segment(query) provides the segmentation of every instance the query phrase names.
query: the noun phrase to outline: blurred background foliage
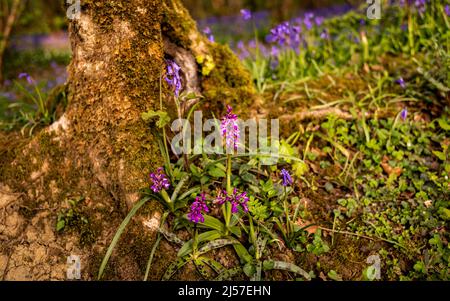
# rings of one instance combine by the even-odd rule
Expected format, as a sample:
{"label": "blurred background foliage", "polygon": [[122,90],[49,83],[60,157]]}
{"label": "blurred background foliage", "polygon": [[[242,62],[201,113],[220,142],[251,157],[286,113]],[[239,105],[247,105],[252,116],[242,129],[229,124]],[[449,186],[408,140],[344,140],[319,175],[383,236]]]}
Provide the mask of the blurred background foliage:
{"label": "blurred background foliage", "polygon": [[[303,10],[313,10],[334,5],[342,4],[354,5],[362,3],[366,1],[348,0],[273,0],[269,1],[263,0],[183,0],[183,2],[195,19],[200,20],[212,17],[219,17],[237,15],[241,9],[247,8],[253,11],[266,11],[270,14],[272,22],[279,22],[293,17]],[[48,33],[66,29],[65,9],[63,7],[64,0],[27,0],[26,7],[20,18],[15,30],[15,34],[35,34]],[[10,1],[8,0],[0,0],[1,1]]]}

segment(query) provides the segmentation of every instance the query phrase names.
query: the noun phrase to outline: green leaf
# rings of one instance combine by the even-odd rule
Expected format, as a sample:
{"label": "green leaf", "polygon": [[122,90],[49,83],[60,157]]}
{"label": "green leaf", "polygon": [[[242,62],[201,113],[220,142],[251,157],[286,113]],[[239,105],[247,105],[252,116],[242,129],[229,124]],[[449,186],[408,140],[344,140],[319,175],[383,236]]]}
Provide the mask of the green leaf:
{"label": "green leaf", "polygon": [[60,231],[64,229],[65,225],[65,220],[63,219],[59,219],[61,220],[58,220],[56,228],[57,231]]}
{"label": "green leaf", "polygon": [[377,272],[375,267],[374,266],[370,266],[365,269],[364,268],[363,274],[363,278],[364,280],[373,281],[376,279]]}
{"label": "green leaf", "polygon": [[202,256],[197,259],[200,260],[205,264],[207,265],[212,269],[218,274],[220,274],[226,271],[224,267],[218,262],[210,258],[204,257]]}
{"label": "green leaf", "polygon": [[298,274],[302,276],[307,280],[311,280],[311,278],[309,274],[298,266],[291,263],[286,262],[282,261],[278,261],[266,260],[263,264],[264,269],[267,270],[273,269],[278,270],[283,270],[291,272]]}
{"label": "green leaf", "polygon": [[251,263],[247,263],[246,265],[245,263],[243,270],[245,274],[249,277],[251,277],[256,273],[256,269],[255,265]]}
{"label": "green leaf", "polygon": [[438,214],[439,213],[441,218],[446,221],[449,221],[450,219],[450,210],[446,208],[442,207],[441,206],[438,210]]}
{"label": "green leaf", "polygon": [[439,126],[446,131],[450,131],[450,125],[447,121],[442,118],[438,119]]}
{"label": "green leaf", "polygon": [[240,243],[236,243],[238,244],[234,244],[233,246],[236,252],[240,258],[243,262],[248,263],[252,262],[253,258],[252,257],[248,252],[246,248]]}
{"label": "green leaf", "polygon": [[197,177],[201,177],[201,169],[195,165],[191,163],[189,167],[192,174],[193,175]]}
{"label": "green leaf", "polygon": [[220,169],[220,168],[215,166],[209,169],[208,170],[208,174],[213,177],[218,178],[225,178],[226,176],[226,174],[224,170]]}
{"label": "green leaf", "polygon": [[244,172],[241,176],[241,177],[245,182],[250,183],[257,183],[257,179],[256,176],[248,172]]}
{"label": "green leaf", "polygon": [[342,277],[338,275],[336,271],[332,270],[330,270],[327,275],[328,275],[329,278],[336,281],[342,281]]}
{"label": "green leaf", "polygon": [[221,221],[214,217],[208,215],[204,215],[204,222],[199,224],[200,227],[204,227],[216,230],[222,232],[224,232],[225,228],[225,226]]}
{"label": "green leaf", "polygon": [[236,236],[237,237],[241,237],[242,234],[241,229],[239,226],[233,226],[229,228],[230,232]]}
{"label": "green leaf", "polygon": [[173,193],[171,197],[171,201],[174,203],[175,203],[178,195],[181,189],[186,183],[190,178],[189,175],[185,175],[179,182],[175,188]]}
{"label": "green leaf", "polygon": [[232,268],[225,271],[217,276],[214,280],[217,281],[222,281],[229,280],[233,277],[237,275],[242,273],[242,268],[239,266]]}
{"label": "green leaf", "polygon": [[123,232],[130,221],[131,219],[136,213],[145,203],[151,199],[150,197],[147,197],[142,199],[137,203],[134,206],[122,222],[113,238],[113,239],[104,257],[100,267],[97,279],[100,280],[103,275],[104,270],[114,249],[120,238]]}
{"label": "green leaf", "polygon": [[295,162],[292,166],[292,168],[294,172],[295,176],[300,177],[302,177],[309,169],[308,165],[304,162]]}
{"label": "green leaf", "polygon": [[[222,233],[216,230],[212,230],[212,231],[205,232],[197,236],[197,243],[199,244],[202,242],[207,241],[211,241],[219,238],[222,237]],[[192,251],[193,243],[193,239],[191,239],[182,246],[176,256],[180,258],[185,256],[191,253]]]}
{"label": "green leaf", "polygon": [[446,160],[446,156],[443,152],[437,151],[433,151],[433,154],[437,157],[442,161],[445,161]]}
{"label": "green leaf", "polygon": [[209,280],[211,276],[210,275],[208,271],[207,266],[203,261],[198,258],[194,260],[194,263],[196,267],[198,272],[200,273],[204,280]]}
{"label": "green leaf", "polygon": [[141,116],[141,118],[145,121],[149,121],[155,118],[158,118],[158,120],[156,123],[156,124],[159,128],[163,128],[163,127],[171,122],[170,118],[167,112],[159,110],[157,111],[150,110],[150,111],[142,113]]}
{"label": "green leaf", "polygon": [[168,281],[176,272],[188,262],[188,259],[186,258],[180,258],[176,260],[176,261],[169,265],[169,266],[162,278],[163,281]]}
{"label": "green leaf", "polygon": [[233,238],[229,238],[227,239],[217,239],[209,242],[200,248],[198,251],[199,254],[203,254],[215,249],[217,249],[225,246],[239,243],[240,242]]}

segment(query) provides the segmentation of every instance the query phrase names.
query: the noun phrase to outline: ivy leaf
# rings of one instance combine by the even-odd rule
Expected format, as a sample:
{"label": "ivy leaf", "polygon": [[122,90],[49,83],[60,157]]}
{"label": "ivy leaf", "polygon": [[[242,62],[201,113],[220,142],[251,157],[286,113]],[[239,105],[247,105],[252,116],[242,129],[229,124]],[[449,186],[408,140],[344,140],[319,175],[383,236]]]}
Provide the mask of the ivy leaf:
{"label": "ivy leaf", "polygon": [[156,121],[156,125],[160,128],[162,128],[171,122],[170,118],[167,112],[159,110],[157,111],[150,110],[150,111],[142,113],[141,116],[141,118],[145,121],[149,121],[155,118],[158,118],[158,121]]}

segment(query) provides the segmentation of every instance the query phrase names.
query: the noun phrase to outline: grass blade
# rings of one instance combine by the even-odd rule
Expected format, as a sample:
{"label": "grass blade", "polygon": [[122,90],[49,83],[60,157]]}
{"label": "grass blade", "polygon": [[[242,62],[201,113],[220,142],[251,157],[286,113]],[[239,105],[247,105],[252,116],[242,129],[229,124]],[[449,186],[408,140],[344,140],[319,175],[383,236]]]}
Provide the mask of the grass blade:
{"label": "grass blade", "polygon": [[103,275],[106,266],[114,249],[118,242],[124,230],[130,221],[131,219],[136,213],[145,203],[151,199],[150,197],[147,197],[142,199],[137,203],[134,206],[123,221],[122,222],[117,231],[104,257],[100,267],[97,279],[100,280]]}

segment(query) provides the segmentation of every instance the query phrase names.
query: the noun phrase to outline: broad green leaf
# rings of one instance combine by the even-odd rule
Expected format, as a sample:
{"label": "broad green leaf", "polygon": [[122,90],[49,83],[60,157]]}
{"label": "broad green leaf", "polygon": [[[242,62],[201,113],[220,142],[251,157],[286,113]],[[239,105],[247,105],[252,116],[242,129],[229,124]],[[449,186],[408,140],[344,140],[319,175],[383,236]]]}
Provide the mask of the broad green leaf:
{"label": "broad green leaf", "polygon": [[233,277],[237,275],[242,273],[242,268],[239,266],[232,268],[225,271],[219,275],[215,278],[215,281],[222,281],[229,280]]}
{"label": "broad green leaf", "polygon": [[198,252],[199,254],[203,254],[215,249],[217,249],[228,245],[237,244],[240,242],[233,238],[228,238],[226,239],[217,239],[209,242],[200,248],[199,248]]}
{"label": "broad green leaf", "polygon": [[245,263],[243,270],[245,274],[249,277],[252,277],[256,272],[256,268],[254,264],[252,263],[247,263],[246,265]]}
{"label": "broad green leaf", "polygon": [[283,270],[291,272],[298,274],[302,276],[307,280],[311,280],[311,278],[309,274],[305,271],[296,265],[287,262],[281,261],[265,260],[263,266],[266,271],[271,269],[278,270]]}
{"label": "broad green leaf", "polygon": [[240,258],[243,262],[248,263],[252,262],[253,258],[252,257],[248,252],[246,248],[240,243],[236,243],[238,244],[234,244],[233,246],[236,252]]}
{"label": "broad green leaf", "polygon": [[225,272],[225,268],[218,262],[210,258],[204,257],[202,256],[197,259],[200,260],[205,264],[207,265],[212,269],[218,274]]}
{"label": "broad green leaf", "polygon": [[197,270],[202,276],[204,280],[208,280],[212,277],[211,276],[208,271],[206,267],[206,264],[201,260],[197,258],[197,259],[194,260],[194,265],[196,266]]}
{"label": "broad green leaf", "polygon": [[213,177],[218,178],[222,178],[226,177],[226,174],[224,170],[220,169],[220,168],[215,166],[209,169],[208,170],[208,174]]}
{"label": "broad green leaf", "polygon": [[295,176],[300,177],[301,177],[309,170],[308,165],[304,162],[295,162],[292,166],[292,168],[294,172]]}
{"label": "broad green leaf", "polygon": [[188,262],[188,258],[178,258],[176,261],[171,264],[170,264],[162,278],[163,281],[167,281],[181,268]]}
{"label": "broad green leaf", "polygon": [[[222,233],[216,230],[212,230],[212,231],[205,232],[200,234],[197,238],[198,244],[205,241],[211,241],[219,238],[222,237]],[[193,243],[193,239],[191,239],[182,246],[179,251],[177,255],[180,258],[184,257],[192,252]]]}
{"label": "broad green leaf", "polygon": [[239,226],[231,226],[229,229],[231,233],[235,235],[237,237],[241,237],[242,234],[241,229]]}
{"label": "broad green leaf", "polygon": [[204,227],[216,230],[222,232],[224,232],[225,228],[225,226],[221,221],[214,217],[208,215],[204,215],[204,221],[205,222],[197,224],[201,227]]}

